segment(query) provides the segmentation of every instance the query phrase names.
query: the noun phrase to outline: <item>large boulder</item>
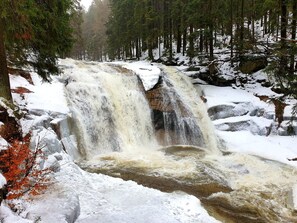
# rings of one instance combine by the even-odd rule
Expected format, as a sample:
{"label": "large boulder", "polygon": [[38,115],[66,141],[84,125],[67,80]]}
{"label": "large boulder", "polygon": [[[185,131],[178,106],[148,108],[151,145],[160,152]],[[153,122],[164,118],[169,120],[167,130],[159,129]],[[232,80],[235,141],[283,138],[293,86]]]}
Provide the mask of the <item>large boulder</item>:
{"label": "large boulder", "polygon": [[251,74],[263,69],[268,65],[267,57],[262,55],[243,55],[245,56],[241,56],[240,59],[239,70],[243,73],[247,74]]}
{"label": "large boulder", "polygon": [[240,104],[224,105],[218,105],[211,107],[208,109],[208,113],[212,121],[213,120],[222,119],[232,117],[241,116],[245,115],[249,113],[251,107],[252,107],[251,103],[238,103]]}
{"label": "large boulder", "polygon": [[262,128],[253,121],[251,120],[242,120],[244,121],[231,122],[227,122],[220,124],[215,125],[215,126],[218,130],[225,131],[233,131],[231,132],[240,131],[249,131],[253,134],[258,135],[267,135],[267,130],[266,128]]}

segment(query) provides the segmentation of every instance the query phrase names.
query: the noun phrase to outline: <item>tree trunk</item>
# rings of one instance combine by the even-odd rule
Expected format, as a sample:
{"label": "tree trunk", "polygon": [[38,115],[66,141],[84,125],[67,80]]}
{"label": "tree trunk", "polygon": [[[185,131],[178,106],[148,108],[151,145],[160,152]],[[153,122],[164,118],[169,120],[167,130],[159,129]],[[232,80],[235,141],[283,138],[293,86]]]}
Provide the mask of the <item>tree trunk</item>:
{"label": "tree trunk", "polygon": [[209,57],[210,55],[210,61],[213,61],[214,59],[214,47],[213,36],[214,26],[213,13],[212,4],[212,0],[210,0],[209,3],[210,18],[209,29],[209,48],[210,52]]}
{"label": "tree trunk", "polygon": [[[280,56],[279,67],[278,75],[280,76],[280,79],[286,78],[285,77],[287,73],[287,62],[288,64],[287,57],[287,45],[286,41],[287,37],[287,9],[286,0],[281,0],[281,25],[280,30],[281,34],[281,38],[280,42],[281,48]],[[282,86],[284,88],[283,83],[280,83]]]}
{"label": "tree trunk", "polygon": [[239,51],[241,52],[239,52],[241,56],[243,54],[244,42],[244,0],[241,0],[241,12],[240,19],[241,17],[240,32],[240,38],[239,42],[240,40],[239,47],[240,45],[239,49],[240,47]]}
{"label": "tree trunk", "polygon": [[12,97],[10,87],[9,77],[8,73],[7,64],[6,54],[4,42],[4,36],[3,23],[1,19],[0,20],[0,62],[0,97],[2,97],[9,101],[12,101]]}
{"label": "tree trunk", "polygon": [[[291,39],[294,40],[296,39],[296,31],[297,15],[297,0],[293,0],[293,4],[292,9],[293,13],[292,26],[291,24],[292,28],[291,28],[292,30]],[[291,46],[292,50],[291,49],[290,62],[290,72],[292,76],[294,73],[295,54],[294,50],[293,49],[294,46]],[[294,44],[295,46],[295,43],[291,43],[292,45]]]}
{"label": "tree trunk", "polygon": [[233,65],[233,55],[234,57],[233,53],[234,55],[233,50],[233,44],[234,46],[233,41],[233,0],[230,0],[230,13],[231,11],[230,15],[231,19],[230,26],[231,35],[230,33],[231,36],[230,41],[231,55],[230,54],[231,62],[232,67]]}

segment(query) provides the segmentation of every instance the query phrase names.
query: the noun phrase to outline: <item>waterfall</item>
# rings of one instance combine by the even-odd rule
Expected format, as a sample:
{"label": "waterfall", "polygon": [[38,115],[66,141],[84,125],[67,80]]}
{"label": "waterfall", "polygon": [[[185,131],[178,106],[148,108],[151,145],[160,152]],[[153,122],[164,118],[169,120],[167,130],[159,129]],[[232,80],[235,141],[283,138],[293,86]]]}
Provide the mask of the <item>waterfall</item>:
{"label": "waterfall", "polygon": [[[154,90],[145,92],[138,77],[133,72],[115,64],[76,62],[75,66],[67,76],[68,83],[65,88],[66,96],[72,112],[73,120],[72,131],[74,131],[78,142],[78,146],[83,159],[89,160],[98,155],[105,154],[111,152],[131,152],[138,153],[141,151],[150,151],[159,148],[158,142],[164,146],[177,145],[192,145],[206,148],[210,151],[215,151],[216,147],[214,133],[210,127],[211,125],[204,105],[201,101],[198,93],[193,86],[190,81],[177,72],[176,70],[164,67],[164,75],[162,75],[162,84],[161,91],[157,92],[157,98]],[[154,104],[159,108],[154,110]]]}
{"label": "waterfall", "polygon": [[124,69],[120,69],[117,65],[99,64],[89,65],[83,62],[77,63],[78,67],[69,76],[68,84],[65,88],[66,96],[72,112],[74,123],[74,130],[78,140],[78,146],[83,157],[89,159],[97,155],[107,153],[106,152],[139,150],[147,148],[156,148],[157,144],[154,135],[151,119],[150,110],[137,76]]}
{"label": "waterfall", "polygon": [[[153,110],[153,119],[158,138],[161,144],[166,145],[180,144],[187,145],[192,145],[207,148],[207,150],[215,153],[219,153],[217,146],[217,141],[212,124],[209,118],[205,105],[200,97],[201,92],[194,87],[189,78],[174,68],[163,66],[162,69],[163,70],[162,83],[156,88],[147,93],[147,96],[151,102],[151,106]],[[155,98],[159,101],[161,97],[161,104],[154,102]]]}

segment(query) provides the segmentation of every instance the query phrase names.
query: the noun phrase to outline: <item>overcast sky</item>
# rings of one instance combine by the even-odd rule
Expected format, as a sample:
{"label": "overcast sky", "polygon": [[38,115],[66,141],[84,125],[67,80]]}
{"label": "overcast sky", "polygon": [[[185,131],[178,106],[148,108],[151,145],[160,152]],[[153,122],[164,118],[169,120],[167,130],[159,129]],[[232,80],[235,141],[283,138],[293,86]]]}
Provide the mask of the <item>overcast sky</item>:
{"label": "overcast sky", "polygon": [[81,5],[84,6],[85,9],[87,10],[91,4],[92,2],[92,0],[81,0]]}

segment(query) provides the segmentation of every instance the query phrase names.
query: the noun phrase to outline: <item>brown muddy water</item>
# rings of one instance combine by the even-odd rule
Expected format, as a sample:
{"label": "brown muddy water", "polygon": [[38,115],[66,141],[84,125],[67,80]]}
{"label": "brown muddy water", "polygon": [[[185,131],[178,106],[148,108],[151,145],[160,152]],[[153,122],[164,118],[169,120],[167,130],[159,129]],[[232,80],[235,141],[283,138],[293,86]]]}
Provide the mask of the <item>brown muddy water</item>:
{"label": "brown muddy water", "polygon": [[296,170],[289,166],[268,160],[264,160],[260,158],[241,154],[228,153],[218,156],[209,155],[202,149],[196,147],[182,146],[172,146],[146,156],[143,154],[138,156],[129,154],[127,155],[119,153],[106,155],[99,157],[91,162],[81,163],[81,167],[89,172],[105,174],[111,176],[134,181],[141,185],[159,190],[165,192],[181,191],[197,197],[209,214],[221,222],[232,223],[250,223],[283,222],[290,223],[297,222],[297,213],[291,208],[289,200],[292,186],[297,182],[297,177]]}

